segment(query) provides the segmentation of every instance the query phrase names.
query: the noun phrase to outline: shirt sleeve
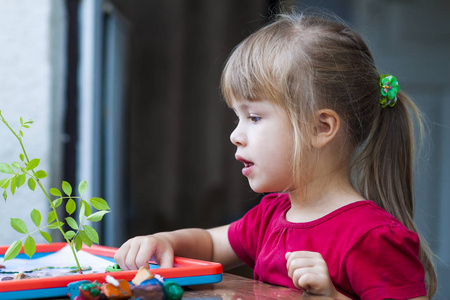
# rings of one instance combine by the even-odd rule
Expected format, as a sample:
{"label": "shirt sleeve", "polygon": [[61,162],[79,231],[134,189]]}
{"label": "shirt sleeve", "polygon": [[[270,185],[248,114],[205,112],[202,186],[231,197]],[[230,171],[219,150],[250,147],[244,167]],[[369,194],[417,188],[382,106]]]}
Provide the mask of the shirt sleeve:
{"label": "shirt sleeve", "polygon": [[260,205],[257,205],[244,215],[244,217],[239,220],[232,223],[231,224],[228,230],[228,238],[231,246],[239,258],[245,263],[252,268],[256,267],[255,266],[256,250],[254,237],[259,234],[255,224],[260,214]]}
{"label": "shirt sleeve", "polygon": [[417,234],[398,224],[378,227],[370,231],[360,239],[348,253],[346,257],[347,273],[353,290],[359,295],[361,299],[384,299],[388,298],[401,299],[407,299],[426,295],[426,289],[424,280],[425,274],[423,266],[418,257],[420,242]]}
{"label": "shirt sleeve", "polygon": [[260,203],[247,212],[241,219],[231,224],[228,231],[228,238],[231,246],[235,252],[243,261],[245,263],[253,269],[263,243],[264,235],[275,211],[280,204],[280,195],[276,194],[269,194],[262,199]]}

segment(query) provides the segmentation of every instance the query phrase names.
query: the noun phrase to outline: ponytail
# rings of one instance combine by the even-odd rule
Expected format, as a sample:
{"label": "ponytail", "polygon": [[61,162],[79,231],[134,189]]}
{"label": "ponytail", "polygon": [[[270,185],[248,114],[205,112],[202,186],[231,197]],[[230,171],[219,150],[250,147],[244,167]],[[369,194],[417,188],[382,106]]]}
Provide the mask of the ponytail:
{"label": "ponytail", "polygon": [[[378,106],[372,128],[366,141],[354,161],[353,170],[356,180],[356,185],[363,196],[374,201],[381,207],[399,220],[410,230],[418,233],[413,221],[414,213],[414,160],[415,150],[414,127],[411,115],[416,116],[422,137],[423,128],[420,111],[412,101],[400,91],[397,95],[398,100],[394,108]],[[425,240],[420,236],[420,246],[419,257],[425,267],[427,291],[430,298],[435,294],[437,287],[437,278],[433,263],[431,249]]]}

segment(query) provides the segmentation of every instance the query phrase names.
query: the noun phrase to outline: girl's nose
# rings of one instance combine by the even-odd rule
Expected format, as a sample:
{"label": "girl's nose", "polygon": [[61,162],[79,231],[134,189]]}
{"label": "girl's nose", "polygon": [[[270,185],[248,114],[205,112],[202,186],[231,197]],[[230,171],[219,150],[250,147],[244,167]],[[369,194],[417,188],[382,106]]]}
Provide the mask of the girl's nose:
{"label": "girl's nose", "polygon": [[230,140],[234,145],[239,146],[243,146],[246,144],[246,140],[244,134],[239,130],[239,124],[231,134],[230,136]]}

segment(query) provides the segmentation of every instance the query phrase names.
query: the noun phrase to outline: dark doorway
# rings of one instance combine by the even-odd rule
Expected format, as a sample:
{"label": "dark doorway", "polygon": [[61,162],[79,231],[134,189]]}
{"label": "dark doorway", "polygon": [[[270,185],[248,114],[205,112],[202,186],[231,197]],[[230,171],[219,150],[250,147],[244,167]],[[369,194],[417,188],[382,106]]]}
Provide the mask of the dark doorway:
{"label": "dark doorway", "polygon": [[237,219],[258,202],[259,197],[250,190],[246,178],[241,175],[241,164],[234,159],[235,148],[228,140],[234,126],[234,113],[227,108],[221,97],[219,86],[221,70],[229,53],[239,42],[266,22],[272,10],[270,1],[253,0],[217,1],[204,0],[198,1],[179,0],[175,1],[159,1],[118,0],[112,2],[129,23],[130,32],[129,57],[126,105],[128,119],[127,130],[127,187],[123,206],[126,223],[126,238],[185,227],[201,227],[206,228],[225,224]]}

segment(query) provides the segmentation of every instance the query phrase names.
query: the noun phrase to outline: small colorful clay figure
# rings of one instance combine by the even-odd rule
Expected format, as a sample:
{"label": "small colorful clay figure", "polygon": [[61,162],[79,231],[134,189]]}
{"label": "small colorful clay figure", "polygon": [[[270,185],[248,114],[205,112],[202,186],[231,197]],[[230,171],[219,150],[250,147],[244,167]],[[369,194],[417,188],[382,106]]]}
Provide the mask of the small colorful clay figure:
{"label": "small colorful clay figure", "polygon": [[164,281],[163,285],[164,295],[166,300],[178,300],[182,298],[183,294],[183,290],[180,285],[173,281]]}
{"label": "small colorful clay figure", "polygon": [[122,270],[118,264],[114,264],[114,265],[109,266],[106,268],[106,272],[115,272],[122,271]]}
{"label": "small colorful clay figure", "polygon": [[68,284],[68,296],[69,296],[71,300],[75,300],[76,297],[80,295],[80,291],[79,288],[82,284],[89,283],[91,282],[86,280],[82,280],[80,281],[75,281]]}
{"label": "small colorful clay figure", "polygon": [[132,286],[132,295],[131,300],[160,300],[165,299],[164,296],[163,287],[159,284],[155,282],[154,284],[145,284],[137,286]]}
{"label": "small colorful clay figure", "polygon": [[133,277],[132,283],[137,286],[141,284],[143,282],[147,280],[155,278],[155,277],[147,268],[143,267],[141,267],[134,278]]}
{"label": "small colorful clay figure", "polygon": [[111,276],[107,274],[106,279],[107,282],[101,285],[101,290],[105,296],[109,299],[114,300],[128,299],[132,296],[130,284],[126,280],[122,279],[117,280]]}
{"label": "small colorful clay figure", "polygon": [[183,290],[179,284],[173,281],[165,281],[161,276],[152,274],[147,267],[141,267],[133,279],[131,286],[127,280],[121,279],[118,280],[108,274],[105,279],[106,282],[100,285],[97,281],[93,282],[85,280],[69,283],[68,287],[71,300],[101,300],[105,299],[118,300],[124,299],[139,300],[178,300],[182,298],[183,294]]}
{"label": "small colorful clay figure", "polygon": [[76,297],[75,296],[75,300],[100,300],[101,298],[101,285],[96,281],[92,282],[90,282],[82,283],[79,287],[79,291],[80,295]]}

